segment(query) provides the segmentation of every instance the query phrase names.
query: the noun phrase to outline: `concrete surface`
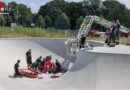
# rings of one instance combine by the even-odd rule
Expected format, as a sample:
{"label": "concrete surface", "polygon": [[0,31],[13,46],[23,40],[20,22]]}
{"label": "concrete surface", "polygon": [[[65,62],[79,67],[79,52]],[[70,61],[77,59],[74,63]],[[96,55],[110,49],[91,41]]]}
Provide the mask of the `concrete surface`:
{"label": "concrete surface", "polygon": [[33,54],[33,60],[35,60],[40,55],[44,56],[48,55],[48,54],[53,56],[53,60],[57,59],[57,58],[62,62],[66,61],[65,50],[64,39],[11,39],[10,40],[6,39],[0,39],[0,69],[0,90],[52,90],[130,90],[130,60],[130,51],[129,47],[124,46],[120,45],[114,48],[104,47],[102,47],[102,44],[98,43],[99,46],[95,47],[94,48],[93,50],[86,52],[80,51],[77,56],[77,60],[75,57],[75,60],[70,60],[70,62],[74,64],[73,65],[71,69],[65,74],[61,77],[57,79],[51,79],[48,77],[43,77],[43,79],[39,79],[21,78],[13,79],[15,78],[10,78],[9,75],[12,75],[14,71],[13,70],[13,66],[17,59],[21,59],[22,60],[21,67],[24,68],[26,67],[25,56],[25,51],[30,47],[33,51],[32,56]]}

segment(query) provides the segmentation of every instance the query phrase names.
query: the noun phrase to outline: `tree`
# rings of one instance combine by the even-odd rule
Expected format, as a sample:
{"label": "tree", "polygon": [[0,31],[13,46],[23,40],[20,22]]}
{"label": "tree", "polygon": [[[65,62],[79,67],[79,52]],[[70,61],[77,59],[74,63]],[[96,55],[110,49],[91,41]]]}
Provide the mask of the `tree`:
{"label": "tree", "polygon": [[30,8],[27,8],[27,6],[23,4],[17,4],[17,3],[13,1],[14,2],[10,2],[8,5],[9,8],[11,8],[10,16],[11,16],[13,22],[17,22],[15,23],[26,26],[30,26],[30,25],[32,21],[32,13]]}
{"label": "tree", "polygon": [[89,11],[90,10],[92,15],[100,15],[101,10],[100,12],[102,5],[102,1],[100,0],[84,0],[84,7],[85,5],[88,9],[89,7]]}
{"label": "tree", "polygon": [[4,27],[5,21],[5,19],[1,13],[0,15],[0,25]]}
{"label": "tree", "polygon": [[54,24],[57,17],[61,14],[62,14],[62,13],[61,9],[57,6],[56,2],[52,1],[53,2],[50,2],[40,7],[38,14],[43,16],[43,17],[47,15],[50,16],[51,19],[53,24]]}
{"label": "tree", "polygon": [[130,20],[130,10],[128,9],[126,9],[127,20],[128,22],[127,21],[125,25],[129,28],[130,28],[130,24],[129,26]]}
{"label": "tree", "polygon": [[69,25],[69,20],[65,13],[63,13],[56,19],[55,26],[56,29],[60,29],[64,30],[69,28],[70,24]]}
{"label": "tree", "polygon": [[114,0],[111,1],[107,0],[103,2],[103,6],[104,5],[106,9],[102,11],[102,13],[105,18],[109,20],[112,20],[108,17],[112,17],[108,15],[111,9],[112,10],[116,5],[121,4],[117,1],[112,1]]}
{"label": "tree", "polygon": [[84,19],[81,15],[76,21],[76,27],[74,28],[79,29],[80,27],[80,26],[82,23]]}
{"label": "tree", "polygon": [[30,26],[30,25],[32,21],[32,16],[31,9],[29,8],[27,8],[27,6],[23,4],[18,4],[17,10],[18,10],[20,15],[21,15],[19,18],[19,24],[22,25],[26,26]]}
{"label": "tree", "polygon": [[36,26],[43,28],[44,28],[46,24],[45,23],[44,19],[40,14],[37,18],[35,24],[36,22]]}
{"label": "tree", "polygon": [[49,17],[47,14],[44,18],[46,24],[46,28],[52,26],[52,22],[50,17]]}
{"label": "tree", "polygon": [[121,4],[117,4],[117,5],[112,8],[114,9],[109,10],[109,14],[108,15],[110,20],[115,20],[119,19],[122,25],[127,25],[129,21],[128,22],[128,18],[126,12],[127,12],[126,9],[125,5]]}
{"label": "tree", "polygon": [[5,21],[6,25],[5,23],[6,26],[11,26],[12,19],[10,15],[8,15],[4,17],[6,22]]}
{"label": "tree", "polygon": [[12,22],[15,22],[16,21],[15,14],[17,11],[18,4],[17,3],[13,1],[13,2],[8,3],[8,7],[12,9],[11,10],[9,14],[10,17],[11,15]]}
{"label": "tree", "polygon": [[14,16],[16,21],[16,24],[19,25],[18,19],[20,18],[21,14],[20,15],[19,10],[16,10],[16,12],[14,12]]}

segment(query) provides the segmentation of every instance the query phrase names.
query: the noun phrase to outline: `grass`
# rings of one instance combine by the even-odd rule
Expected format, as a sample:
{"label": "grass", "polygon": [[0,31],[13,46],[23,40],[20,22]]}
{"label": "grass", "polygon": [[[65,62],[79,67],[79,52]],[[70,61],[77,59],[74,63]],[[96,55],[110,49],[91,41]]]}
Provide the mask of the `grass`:
{"label": "grass", "polygon": [[[14,31],[14,33],[11,32],[11,27],[0,27],[0,38],[24,38],[37,37],[52,38],[74,38],[74,36],[70,35],[66,35],[61,32],[57,31],[59,30],[52,29],[46,30],[47,29],[35,28],[30,28],[19,26],[15,27],[13,27]],[[104,38],[96,37],[92,38],[89,36],[88,35],[87,40],[89,40],[104,41],[106,40]],[[126,44],[127,41],[130,41],[130,37],[126,38],[125,37],[121,37],[120,39],[120,43],[122,44]]]}
{"label": "grass", "polygon": [[11,27],[0,27],[0,38],[22,38],[33,37],[37,37],[52,38],[69,38],[74,36],[70,35],[66,35],[56,30],[52,29],[48,30],[39,28],[31,28],[19,26],[15,27],[13,27],[14,31],[14,33],[11,32]]}
{"label": "grass", "polygon": [[130,35],[128,38],[128,41],[130,41]]}

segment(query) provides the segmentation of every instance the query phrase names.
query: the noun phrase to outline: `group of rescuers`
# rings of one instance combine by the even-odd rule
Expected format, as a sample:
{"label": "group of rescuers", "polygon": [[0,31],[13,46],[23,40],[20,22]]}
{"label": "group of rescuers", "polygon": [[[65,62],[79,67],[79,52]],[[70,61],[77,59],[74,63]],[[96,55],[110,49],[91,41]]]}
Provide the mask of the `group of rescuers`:
{"label": "group of rescuers", "polygon": [[[27,68],[30,70],[36,72],[37,74],[39,70],[41,71],[48,72],[46,71],[56,73],[60,72],[65,71],[58,60],[55,61],[55,63],[51,62],[52,55],[51,57],[51,55],[46,57],[47,58],[43,58],[43,60],[41,56],[33,63],[32,62],[31,49],[29,49],[26,53]],[[119,44],[119,34],[120,24],[119,20],[116,20],[116,24],[115,21],[112,21],[112,24],[110,30],[106,30],[105,37],[106,41],[105,39],[105,43],[111,47],[116,47],[114,46]],[[18,60],[16,64],[14,66],[15,72],[14,76],[18,76],[22,74],[19,72],[19,66],[20,60]],[[85,43],[86,37],[82,36],[80,42],[80,47],[83,48]]]}
{"label": "group of rescuers", "polygon": [[[107,45],[111,47],[116,47],[114,46],[119,44],[119,36],[120,32],[119,34],[120,27],[120,23],[119,20],[116,20],[116,24],[115,22],[113,19],[110,30],[108,29],[106,30],[105,35],[105,42]],[[84,48],[84,46],[86,38],[83,34],[80,40],[80,48]]]}
{"label": "group of rescuers", "polygon": [[[56,63],[52,62],[51,63],[52,56],[51,55],[46,57],[47,58],[42,58],[42,56],[41,56],[37,59],[36,60],[33,64],[32,61],[31,49],[29,49],[26,53],[26,58],[27,66],[28,70],[35,72],[33,73],[38,73],[39,71],[44,73],[48,72],[49,73],[55,73],[53,74],[61,72],[66,72],[66,71],[62,66],[58,60],[58,59],[54,62]],[[15,63],[14,68],[15,72],[14,77],[22,76],[22,75],[19,70],[19,66],[20,60],[18,60],[16,64]]]}
{"label": "group of rescuers", "polygon": [[120,24],[119,20],[116,20],[116,24],[115,21],[112,21],[112,24],[110,30],[106,30],[105,37],[106,41],[105,39],[105,43],[111,47],[116,47],[114,46],[119,44],[119,40],[120,36],[119,38],[120,31],[119,33],[120,28]]}

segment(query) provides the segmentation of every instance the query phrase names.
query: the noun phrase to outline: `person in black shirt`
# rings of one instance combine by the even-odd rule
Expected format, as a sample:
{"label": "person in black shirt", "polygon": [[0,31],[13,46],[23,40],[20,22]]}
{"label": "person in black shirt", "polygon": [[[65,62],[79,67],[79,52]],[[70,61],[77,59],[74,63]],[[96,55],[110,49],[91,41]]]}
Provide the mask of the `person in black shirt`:
{"label": "person in black shirt", "polygon": [[16,64],[15,63],[14,68],[15,72],[14,77],[22,76],[22,75],[19,71],[19,66],[20,60],[18,60]]}
{"label": "person in black shirt", "polygon": [[114,21],[112,21],[112,23],[110,31],[110,47],[115,47],[116,43],[115,44],[116,37],[116,33],[115,35],[116,30],[116,26],[117,27]]}
{"label": "person in black shirt", "polygon": [[62,69],[60,68],[62,68],[60,63],[57,59],[55,63],[56,67],[56,71],[57,73],[62,71]]}
{"label": "person in black shirt", "polygon": [[41,63],[42,56],[40,56],[37,60],[36,58],[36,62],[39,66]]}
{"label": "person in black shirt", "polygon": [[43,58],[43,60],[41,62],[41,66],[45,66],[45,60],[47,59]]}
{"label": "person in black shirt", "polygon": [[84,48],[85,40],[86,40],[85,36],[82,35],[80,42],[80,48]]}
{"label": "person in black shirt", "polygon": [[119,20],[116,20],[116,26],[117,24],[116,33],[116,43],[118,46],[119,42],[119,34],[120,24]]}
{"label": "person in black shirt", "polygon": [[31,49],[29,49],[26,53],[26,55],[27,67],[29,70],[31,63],[32,65],[32,58],[31,53]]}
{"label": "person in black shirt", "polygon": [[41,62],[42,56],[40,56],[36,61],[36,67],[38,67],[37,70],[40,69]]}
{"label": "person in black shirt", "polygon": [[40,56],[41,57],[37,58],[35,62],[30,65],[32,70],[37,73],[38,73],[38,69],[39,70],[41,65],[41,61],[42,57]]}

